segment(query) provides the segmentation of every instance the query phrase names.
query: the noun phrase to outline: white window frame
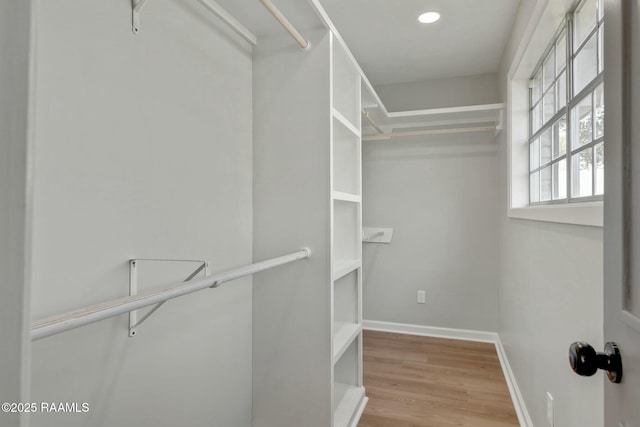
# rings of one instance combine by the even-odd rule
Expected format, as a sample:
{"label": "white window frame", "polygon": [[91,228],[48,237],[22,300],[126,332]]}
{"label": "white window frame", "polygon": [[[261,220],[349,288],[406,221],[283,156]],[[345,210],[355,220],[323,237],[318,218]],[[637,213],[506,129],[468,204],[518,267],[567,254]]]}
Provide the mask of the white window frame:
{"label": "white window frame", "polygon": [[518,46],[514,58],[507,75],[508,80],[507,93],[507,150],[508,172],[508,216],[512,218],[602,227],[603,219],[603,202],[598,200],[576,203],[565,203],[529,205],[529,79],[538,62],[548,48],[551,37],[565,21],[568,10],[563,11],[556,7],[551,7],[551,3],[546,0],[538,0]]}

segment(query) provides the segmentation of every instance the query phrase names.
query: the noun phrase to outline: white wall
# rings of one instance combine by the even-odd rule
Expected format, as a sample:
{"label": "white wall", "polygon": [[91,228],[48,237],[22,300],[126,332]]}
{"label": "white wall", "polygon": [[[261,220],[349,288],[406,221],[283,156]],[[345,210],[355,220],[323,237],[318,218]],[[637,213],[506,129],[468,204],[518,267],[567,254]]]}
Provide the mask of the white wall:
{"label": "white wall", "polygon": [[[250,49],[208,14],[203,14],[196,2],[151,1],[143,11],[139,36],[132,33],[130,1],[64,0],[38,3],[37,102],[32,317],[39,318],[128,294],[128,259],[135,258],[208,259],[214,272],[252,262],[252,62]],[[251,279],[243,279],[215,289],[168,302],[141,326],[135,339],[127,336],[128,317],[124,315],[33,343],[32,402],[89,402],[89,414],[37,414],[31,418],[33,427],[183,425],[248,427],[252,424],[251,405],[252,364],[251,357]]]}
{"label": "white wall", "polygon": [[[29,143],[29,57],[31,9],[31,1],[0,1],[0,95],[0,264],[2,296],[0,300],[0,393],[0,402],[23,402],[28,400],[28,351],[29,306],[28,302],[29,280],[29,237],[30,183],[27,178]],[[0,412],[0,425],[9,427],[20,426],[19,415]]]}
{"label": "white wall", "polygon": [[498,103],[497,77],[494,73],[478,75],[421,81],[417,82],[385,85],[376,86],[376,91],[383,101],[388,111],[398,111],[453,107],[467,105],[489,104]]}
{"label": "white wall", "polygon": [[[497,330],[497,165],[493,133],[460,136],[434,137],[427,139],[363,144],[363,226],[394,227],[392,244],[364,244],[363,314],[365,319],[429,326],[490,331]],[[416,304],[417,290],[426,290],[426,304]]]}
{"label": "white wall", "polygon": [[[499,333],[517,381],[535,426],[546,426],[546,393],[550,392],[555,398],[555,425],[566,427],[598,427],[603,425],[602,374],[589,378],[579,377],[572,372],[568,363],[568,347],[574,341],[585,340],[598,349],[602,349],[602,232],[601,228],[512,219],[507,216],[507,132],[502,132],[498,139],[499,148],[500,184],[499,196],[500,268]],[[508,72],[529,19],[533,14],[536,0],[523,0],[518,15],[509,44],[505,51],[499,76],[501,98],[506,101]]]}
{"label": "white wall", "polygon": [[310,41],[311,48],[304,52],[294,46],[288,34],[262,40],[256,51],[254,61],[254,258],[263,259],[281,255],[307,247],[311,250],[311,258],[255,275],[253,301],[253,409],[255,427],[325,427],[331,425],[331,392],[332,380],[329,246],[330,142],[330,36],[326,30],[304,32]]}
{"label": "white wall", "polygon": [[[363,225],[371,227],[394,227],[392,244],[364,244],[363,314],[365,319],[428,326],[489,331],[497,331],[497,257],[497,161],[494,133],[478,133],[397,139],[391,142],[371,142],[363,144]],[[475,76],[468,78],[431,81],[377,88],[389,110],[408,110],[496,102],[495,76]],[[417,290],[426,290],[426,304],[416,304]],[[451,90],[441,90],[445,86]]]}

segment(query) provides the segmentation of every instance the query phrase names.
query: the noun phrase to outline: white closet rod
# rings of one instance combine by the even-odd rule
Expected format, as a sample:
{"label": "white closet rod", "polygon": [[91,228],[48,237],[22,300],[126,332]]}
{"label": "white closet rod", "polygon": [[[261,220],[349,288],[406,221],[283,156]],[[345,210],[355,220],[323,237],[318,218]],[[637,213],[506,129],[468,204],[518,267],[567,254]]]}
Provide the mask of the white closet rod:
{"label": "white closet rod", "polygon": [[309,43],[277,8],[270,0],[260,0],[267,9],[274,17],[285,29],[296,41],[303,50],[309,47]]}
{"label": "white closet rod", "polygon": [[257,46],[257,41],[256,36],[252,33],[223,8],[218,3],[213,0],[197,0],[201,5],[225,22],[228,25],[242,37],[254,46]]}
{"label": "white closet rod", "polygon": [[384,133],[362,135],[362,141],[369,141],[384,140],[396,137],[420,136],[429,135],[449,134],[458,133],[484,132],[489,131],[494,131],[498,128],[494,125],[490,126],[457,128],[439,129],[431,129],[411,131]]}
{"label": "white closet rod", "polygon": [[379,134],[383,134],[384,132],[375,121],[371,118],[369,113],[366,109],[362,109],[362,115]]}
{"label": "white closet rod", "polygon": [[31,329],[31,340],[33,341],[63,332],[138,309],[159,303],[204,289],[216,287],[223,283],[309,257],[311,252],[306,248],[299,251],[289,254],[235,269],[197,281],[183,282],[160,289],[153,290],[136,295],[119,298],[47,318],[34,322]]}
{"label": "white closet rod", "polygon": [[367,242],[378,237],[384,236],[384,231],[380,231],[368,236],[367,236],[363,238],[363,242]]}
{"label": "white closet rod", "polygon": [[[209,11],[218,17],[239,35],[252,45],[256,47],[257,43],[256,36],[252,33],[214,0],[196,0]],[[133,30],[134,34],[138,34],[140,30],[140,15],[144,7],[148,0],[132,0]]]}

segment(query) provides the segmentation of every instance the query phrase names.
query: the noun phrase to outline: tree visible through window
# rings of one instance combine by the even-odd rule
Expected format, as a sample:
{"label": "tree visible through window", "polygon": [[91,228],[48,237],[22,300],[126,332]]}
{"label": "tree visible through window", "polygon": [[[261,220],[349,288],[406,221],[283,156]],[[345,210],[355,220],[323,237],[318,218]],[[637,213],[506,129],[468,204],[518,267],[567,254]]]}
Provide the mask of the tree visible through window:
{"label": "tree visible through window", "polygon": [[604,192],[604,113],[603,58],[603,9],[602,0],[582,0],[567,18],[542,57],[531,78],[530,103],[530,136],[529,140],[530,204],[540,204],[596,200],[601,199]]}

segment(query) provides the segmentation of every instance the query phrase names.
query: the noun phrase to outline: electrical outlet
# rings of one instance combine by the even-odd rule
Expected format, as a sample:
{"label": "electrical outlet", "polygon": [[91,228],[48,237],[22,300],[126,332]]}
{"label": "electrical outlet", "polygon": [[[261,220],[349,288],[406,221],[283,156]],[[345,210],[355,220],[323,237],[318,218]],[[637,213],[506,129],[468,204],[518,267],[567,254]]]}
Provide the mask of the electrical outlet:
{"label": "electrical outlet", "polygon": [[426,291],[424,290],[418,290],[417,295],[417,303],[421,304],[425,304],[426,298]]}
{"label": "electrical outlet", "polygon": [[547,416],[548,426],[553,427],[554,425],[554,400],[552,395],[548,392],[547,393]]}

